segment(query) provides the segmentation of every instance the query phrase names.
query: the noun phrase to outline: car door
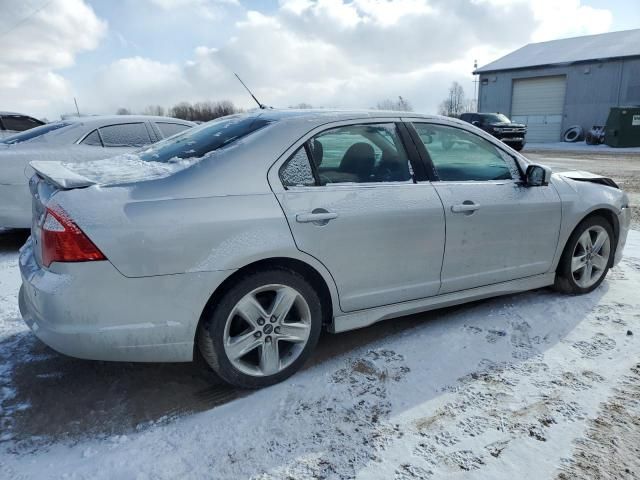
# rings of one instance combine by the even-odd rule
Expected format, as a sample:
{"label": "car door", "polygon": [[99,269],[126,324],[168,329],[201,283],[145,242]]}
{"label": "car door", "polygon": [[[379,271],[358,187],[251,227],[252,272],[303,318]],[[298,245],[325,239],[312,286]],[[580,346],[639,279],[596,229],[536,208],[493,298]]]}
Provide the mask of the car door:
{"label": "car door", "polygon": [[355,123],[342,123],[316,130],[289,149],[287,160],[279,167],[277,180],[270,181],[284,211],[297,247],[322,262],[334,278],[343,311],[352,311],[436,295],[440,286],[440,272],[444,250],[444,217],[442,205],[432,184],[414,173],[409,155],[416,157],[415,146],[402,140],[403,133],[408,138],[404,125],[386,119]]}
{"label": "car door", "polygon": [[441,294],[527,277],[547,272],[551,267],[557,244],[561,220],[561,204],[559,196],[553,186],[526,187],[522,181],[520,168],[514,157],[492,142],[463,128],[432,123],[413,122],[417,140],[436,180],[434,186],[443,203],[446,217],[446,246],[443,264]]}

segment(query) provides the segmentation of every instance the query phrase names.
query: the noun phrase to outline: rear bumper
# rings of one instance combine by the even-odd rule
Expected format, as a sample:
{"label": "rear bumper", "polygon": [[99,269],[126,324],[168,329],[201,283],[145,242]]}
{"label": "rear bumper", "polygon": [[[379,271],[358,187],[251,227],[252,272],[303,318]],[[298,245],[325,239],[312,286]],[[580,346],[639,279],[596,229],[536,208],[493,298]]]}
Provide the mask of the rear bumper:
{"label": "rear bumper", "polygon": [[614,266],[618,264],[621,260],[623,255],[623,251],[626,244],[628,233],[630,227],[631,213],[631,209],[628,207],[626,207],[621,209],[620,213],[618,214],[619,232],[618,242],[617,242],[613,264]]}
{"label": "rear bumper", "polygon": [[20,185],[8,184],[0,184],[0,227],[13,228],[30,228],[32,215],[31,206],[31,196],[26,180],[25,183]]}
{"label": "rear bumper", "polygon": [[30,239],[20,253],[20,268],[23,282],[19,296],[19,307],[25,322],[37,337],[58,352],[78,358],[111,361],[156,362],[179,362],[192,360],[195,332],[202,311],[210,295],[230,272],[211,272],[136,278],[123,277],[109,261],[61,264],[53,264],[51,270],[44,269],[35,262]]}

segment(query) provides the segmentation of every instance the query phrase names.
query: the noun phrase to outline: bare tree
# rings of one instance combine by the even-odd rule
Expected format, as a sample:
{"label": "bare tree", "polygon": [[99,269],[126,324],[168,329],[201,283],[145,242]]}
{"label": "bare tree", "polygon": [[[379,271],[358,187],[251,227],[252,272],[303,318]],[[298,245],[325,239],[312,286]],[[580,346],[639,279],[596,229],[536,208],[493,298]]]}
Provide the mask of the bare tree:
{"label": "bare tree", "polygon": [[157,116],[165,116],[165,108],[159,105],[149,105],[143,110],[142,115]]}
{"label": "bare tree", "polygon": [[193,104],[186,102],[180,102],[169,109],[168,114],[174,117],[194,121],[208,121],[220,117],[236,113],[239,111],[231,101],[225,100],[213,102],[211,101],[200,102]]}
{"label": "bare tree", "polygon": [[458,82],[454,81],[449,88],[448,97],[440,103],[438,114],[451,117],[458,117],[462,114],[473,110],[473,101],[466,99],[463,87]]}
{"label": "bare tree", "polygon": [[380,110],[401,111],[413,111],[413,108],[408,100],[404,99],[402,96],[398,96],[398,100],[385,99],[377,103],[376,109]]}
{"label": "bare tree", "polygon": [[118,108],[116,112],[117,115],[130,115],[131,113],[129,109],[122,107],[120,108]]}
{"label": "bare tree", "polygon": [[304,102],[302,102],[295,105],[290,106],[289,108],[294,109],[311,109],[313,108],[312,105]]}

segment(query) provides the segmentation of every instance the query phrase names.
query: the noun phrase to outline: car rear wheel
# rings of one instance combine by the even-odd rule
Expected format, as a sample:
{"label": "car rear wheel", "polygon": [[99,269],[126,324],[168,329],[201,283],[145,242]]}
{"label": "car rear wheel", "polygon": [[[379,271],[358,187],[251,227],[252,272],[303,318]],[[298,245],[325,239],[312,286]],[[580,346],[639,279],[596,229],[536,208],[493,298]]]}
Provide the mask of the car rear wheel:
{"label": "car rear wheel", "polygon": [[555,288],[563,293],[579,294],[591,292],[602,283],[610,267],[614,245],[613,241],[614,237],[611,226],[607,220],[599,216],[595,216],[586,219],[574,230],[567,243],[556,274]]}
{"label": "car rear wheel", "polygon": [[322,308],[320,300],[312,286],[299,273],[289,270],[274,269],[249,275],[238,282],[224,294],[207,318],[201,323],[197,336],[199,350],[206,362],[218,376],[229,383],[242,388],[259,388],[279,382],[289,377],[303,365],[317,344],[322,322]]}

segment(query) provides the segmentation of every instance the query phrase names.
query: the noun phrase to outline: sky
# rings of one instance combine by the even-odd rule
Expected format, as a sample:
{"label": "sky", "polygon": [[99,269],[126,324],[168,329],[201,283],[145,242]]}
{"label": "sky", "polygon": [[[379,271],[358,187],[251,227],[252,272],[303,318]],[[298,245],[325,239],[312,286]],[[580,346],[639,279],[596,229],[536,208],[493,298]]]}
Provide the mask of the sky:
{"label": "sky", "polygon": [[0,110],[17,111],[52,120],[75,109],[73,101],[76,97],[82,113],[111,114],[121,107],[140,113],[147,105],[171,106],[181,101],[230,100],[241,108],[253,108],[252,101],[232,74],[237,71],[263,104],[285,108],[302,103],[328,108],[371,108],[384,99],[408,98],[416,111],[434,114],[453,80],[462,84],[468,98],[473,98],[473,62],[477,59],[480,67],[530,42],[640,27],[640,0],[194,0],[0,0]]}

